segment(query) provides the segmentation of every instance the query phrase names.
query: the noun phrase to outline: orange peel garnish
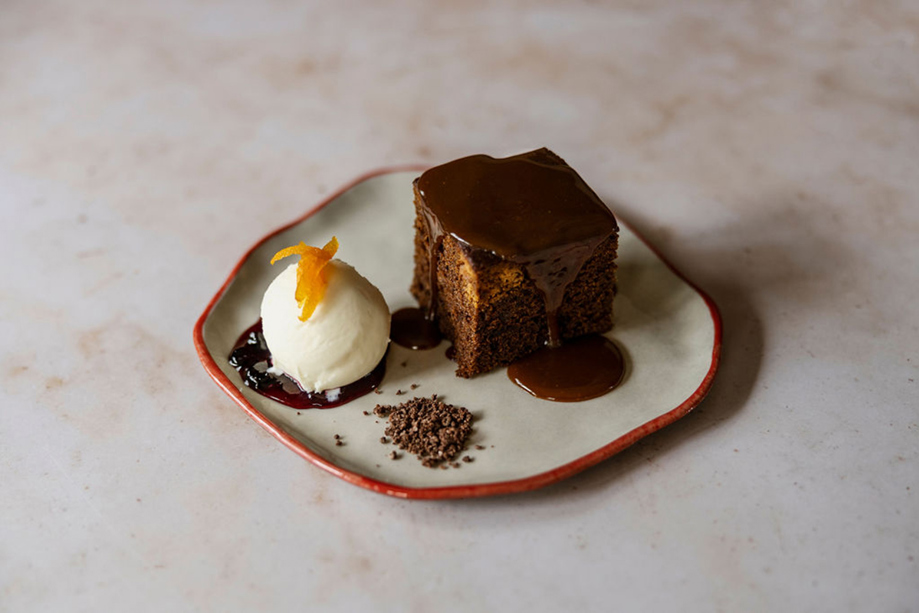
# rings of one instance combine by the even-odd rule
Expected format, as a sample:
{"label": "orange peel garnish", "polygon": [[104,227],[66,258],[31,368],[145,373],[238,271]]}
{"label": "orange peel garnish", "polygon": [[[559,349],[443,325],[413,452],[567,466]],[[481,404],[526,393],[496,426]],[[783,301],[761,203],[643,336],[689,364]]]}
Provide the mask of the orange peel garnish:
{"label": "orange peel garnish", "polygon": [[338,250],[339,244],[335,236],[321,249],[301,243],[281,250],[275,254],[271,260],[272,265],[279,260],[292,255],[301,255],[296,269],[297,283],[295,297],[301,309],[300,321],[307,321],[313,313],[324,295],[328,281],[325,267]]}

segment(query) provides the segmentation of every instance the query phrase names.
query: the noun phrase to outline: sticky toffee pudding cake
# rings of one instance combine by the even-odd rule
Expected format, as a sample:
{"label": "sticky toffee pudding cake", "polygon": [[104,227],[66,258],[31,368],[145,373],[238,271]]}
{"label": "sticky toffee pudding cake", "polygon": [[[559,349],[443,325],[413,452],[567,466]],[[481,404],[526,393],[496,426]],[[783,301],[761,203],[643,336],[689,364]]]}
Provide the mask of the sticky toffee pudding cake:
{"label": "sticky toffee pudding cake", "polygon": [[618,228],[615,216],[569,165],[553,152],[545,148],[502,159],[476,154],[425,171],[414,183],[415,222],[414,273],[411,290],[428,322],[453,343],[458,377],[470,377],[507,365],[544,347],[559,347],[564,341],[592,333],[601,333],[611,329]]}

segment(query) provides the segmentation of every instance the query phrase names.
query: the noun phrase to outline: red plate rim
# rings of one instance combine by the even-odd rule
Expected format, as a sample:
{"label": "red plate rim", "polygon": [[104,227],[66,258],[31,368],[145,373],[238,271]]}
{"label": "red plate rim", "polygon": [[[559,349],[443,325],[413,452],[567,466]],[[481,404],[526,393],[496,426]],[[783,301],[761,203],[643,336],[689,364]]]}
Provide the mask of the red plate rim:
{"label": "red plate rim", "polygon": [[379,168],[360,175],[327,197],[299,218],[269,233],[256,243],[242,256],[196,322],[193,333],[195,347],[199,358],[208,374],[243,410],[247,415],[290,449],[308,461],[347,482],[375,492],[403,499],[449,499],[479,497],[517,493],[534,490],[558,482],[595,465],[625,449],[644,437],[676,421],[698,406],[710,390],[721,358],[722,338],[722,320],[718,307],[709,296],[680,272],[649,242],[627,224],[630,230],[665,263],[668,268],[702,297],[709,309],[714,324],[714,340],[710,367],[697,389],[684,401],[675,408],[636,428],[588,454],[551,470],[520,479],[478,484],[421,488],[405,487],[384,482],[344,469],[321,457],[274,424],[247,401],[241,392],[220,369],[204,343],[203,328],[215,305],[251,254],[266,241],[309,218],[341,195],[362,182],[381,175],[405,171],[423,171],[428,166],[416,165],[405,165]]}

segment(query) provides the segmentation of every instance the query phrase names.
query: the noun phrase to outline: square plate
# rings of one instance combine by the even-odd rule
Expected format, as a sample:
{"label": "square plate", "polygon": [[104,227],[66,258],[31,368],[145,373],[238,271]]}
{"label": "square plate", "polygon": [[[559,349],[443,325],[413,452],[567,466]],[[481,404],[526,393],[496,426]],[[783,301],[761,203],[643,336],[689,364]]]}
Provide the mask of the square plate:
{"label": "square plate", "polygon": [[[721,347],[721,320],[716,306],[704,293],[689,282],[620,220],[615,328],[606,335],[619,345],[627,361],[624,383],[606,396],[579,403],[557,403],[536,399],[509,381],[504,368],[470,379],[458,379],[445,353],[448,342],[428,351],[412,351],[391,343],[381,395],[371,393],[338,408],[296,411],[249,390],[226,359],[243,331],[257,321],[263,292],[281,269],[268,265],[276,251],[301,241],[320,246],[335,234],[341,243],[338,257],[352,265],[381,290],[392,311],[415,305],[408,291],[413,269],[413,180],[420,170],[378,170],[360,177],[297,220],[266,236],[245,254],[202,314],[194,330],[196,350],[209,375],[247,414],[287,446],[316,465],[349,482],[380,493],[407,498],[458,498],[522,492],[551,484],[598,463],[688,413],[708,393],[719,362]],[[475,460],[447,470],[428,469],[408,453],[393,461],[387,456],[394,446],[380,443],[386,421],[371,415],[375,404],[397,404],[413,396],[429,396],[436,393],[448,403],[467,407],[476,418],[467,453]],[[346,444],[336,447],[334,435],[340,434]]]}

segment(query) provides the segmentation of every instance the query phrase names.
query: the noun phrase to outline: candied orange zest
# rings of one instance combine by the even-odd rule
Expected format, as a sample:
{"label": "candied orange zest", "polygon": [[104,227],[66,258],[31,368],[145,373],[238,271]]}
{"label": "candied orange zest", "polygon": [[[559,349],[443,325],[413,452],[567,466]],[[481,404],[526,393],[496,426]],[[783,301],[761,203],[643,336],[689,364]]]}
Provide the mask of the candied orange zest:
{"label": "candied orange zest", "polygon": [[331,240],[321,249],[301,243],[281,250],[274,255],[271,261],[271,265],[279,260],[292,255],[301,255],[296,271],[297,281],[295,297],[301,310],[300,321],[307,321],[313,313],[324,295],[328,280],[324,270],[326,265],[336,253],[339,246],[337,238],[333,236]]}

